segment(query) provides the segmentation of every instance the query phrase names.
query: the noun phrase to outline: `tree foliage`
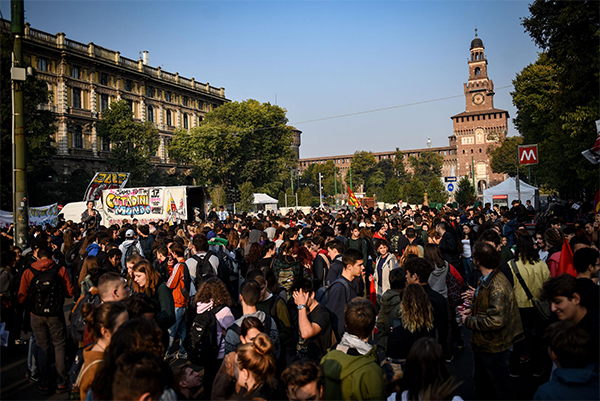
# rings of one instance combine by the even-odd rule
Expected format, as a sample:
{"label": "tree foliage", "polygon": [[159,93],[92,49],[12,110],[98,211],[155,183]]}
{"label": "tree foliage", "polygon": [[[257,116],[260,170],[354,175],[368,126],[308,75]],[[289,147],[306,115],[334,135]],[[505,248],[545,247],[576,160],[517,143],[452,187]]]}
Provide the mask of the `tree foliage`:
{"label": "tree foliage", "polygon": [[285,180],[289,177],[289,173],[296,163],[291,146],[293,138],[293,128],[289,127],[285,109],[266,103],[261,103],[253,99],[240,102],[227,103],[208,113],[200,126],[188,130],[177,130],[169,148],[170,156],[181,163],[195,165],[194,173],[198,182],[213,185],[237,186],[245,182],[251,182],[259,191],[274,195],[282,188]]}
{"label": "tree foliage", "polygon": [[491,160],[490,164],[491,168],[494,173],[504,173],[512,176],[516,176],[517,170],[517,150],[518,146],[523,144],[523,137],[517,136],[507,138],[500,146],[487,149]]}
{"label": "tree foliage", "polygon": [[[375,158],[372,152],[364,151],[357,151],[354,155],[351,162],[352,176],[352,182],[354,186],[365,185],[370,171],[377,163]],[[346,182],[349,184],[350,175],[346,175]]]}
{"label": "tree foliage", "polygon": [[443,165],[443,156],[442,156],[435,152],[423,152],[418,158],[413,156],[409,157],[409,162],[413,170],[413,176],[425,182],[429,182],[435,178],[440,178]]}
{"label": "tree foliage", "polygon": [[300,206],[310,206],[311,204],[312,196],[311,191],[309,187],[304,187],[298,191],[298,201]]}
{"label": "tree foliage", "polygon": [[[30,76],[23,84],[24,104],[24,131],[26,135],[26,163],[28,179],[29,206],[43,206],[60,199],[55,196],[50,196],[44,185],[49,181],[50,160],[55,152],[55,148],[51,146],[51,139],[55,132],[55,117],[51,111],[39,107],[49,102],[52,98],[46,84],[42,81]],[[12,35],[1,33],[0,64],[0,147],[3,152],[0,161],[0,205],[2,210],[12,210],[12,113],[11,60],[13,45]]]}
{"label": "tree foliage", "polygon": [[239,188],[240,195],[239,208],[242,212],[248,212],[253,210],[254,194],[254,188],[253,184],[249,181],[248,181],[241,184]]}
{"label": "tree foliage", "polygon": [[224,188],[221,186],[216,186],[209,191],[212,203],[212,206],[219,208],[221,206],[226,206],[226,194]]}
{"label": "tree foliage", "polygon": [[427,187],[428,199],[429,202],[440,203],[447,203],[449,196],[445,191],[444,186],[440,178],[438,177],[432,179],[429,183]]}
{"label": "tree foliage", "polygon": [[536,62],[524,68],[513,81],[515,90],[511,95],[517,110],[515,125],[522,136],[525,144],[538,144],[540,158],[536,173],[538,183],[562,192],[566,195],[580,196],[582,188],[591,194],[597,186],[596,173],[587,160],[581,155],[582,151],[593,146],[596,134],[594,121],[598,118],[600,77],[600,63],[598,58],[600,31],[600,23],[597,1],[564,2],[535,0],[530,6],[530,15],[523,20],[523,25],[535,42],[543,51]]}
{"label": "tree foliage", "polygon": [[144,186],[152,168],[151,157],[155,156],[159,146],[158,129],[149,122],[142,123],[134,120],[132,111],[125,100],[111,103],[108,110],[102,113],[102,117],[96,124],[98,136],[111,142],[111,155],[107,160],[108,170],[119,172],[131,172],[129,183],[132,186]]}
{"label": "tree foliage", "polygon": [[406,198],[406,202],[410,204],[422,204],[424,200],[424,193],[426,192],[426,188],[422,180],[417,178],[413,178],[405,185],[403,191]]}
{"label": "tree foliage", "polygon": [[401,182],[407,179],[410,179],[409,175],[406,170],[404,162],[404,153],[397,147],[394,155],[394,159],[393,163],[394,169],[395,174],[399,181]]}
{"label": "tree foliage", "polygon": [[402,188],[397,178],[393,177],[386,183],[381,197],[381,201],[392,204],[398,203],[401,198],[402,200]]}
{"label": "tree foliage", "polygon": [[474,189],[470,179],[466,176],[463,176],[459,181],[457,190],[455,194],[455,198],[456,202],[460,205],[471,205],[475,202],[476,198],[474,193]]}

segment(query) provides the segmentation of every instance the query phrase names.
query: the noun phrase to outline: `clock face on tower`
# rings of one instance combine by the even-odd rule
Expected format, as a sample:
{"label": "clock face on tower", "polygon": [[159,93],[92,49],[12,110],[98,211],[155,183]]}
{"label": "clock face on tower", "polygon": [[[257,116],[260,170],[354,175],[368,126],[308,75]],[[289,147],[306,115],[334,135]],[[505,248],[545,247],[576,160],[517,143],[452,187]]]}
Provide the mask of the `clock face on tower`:
{"label": "clock face on tower", "polygon": [[479,105],[483,104],[485,99],[483,94],[479,93],[477,93],[473,95],[472,100],[475,105]]}

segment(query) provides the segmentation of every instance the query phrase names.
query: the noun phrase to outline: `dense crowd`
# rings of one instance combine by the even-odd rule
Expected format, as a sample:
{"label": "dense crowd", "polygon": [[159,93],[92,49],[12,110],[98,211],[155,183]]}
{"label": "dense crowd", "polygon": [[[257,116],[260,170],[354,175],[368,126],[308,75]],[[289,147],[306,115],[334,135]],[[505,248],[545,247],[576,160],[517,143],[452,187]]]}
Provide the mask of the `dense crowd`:
{"label": "dense crowd", "polygon": [[[91,201],[80,222],[60,221],[56,227],[32,227],[30,245],[25,251],[9,244],[12,232],[3,232],[0,280],[3,329],[9,333],[7,347],[22,343],[21,332],[31,333],[28,343],[28,376],[42,395],[68,392],[72,400],[183,400],[188,399],[235,400],[384,400],[458,399],[459,382],[448,368],[470,340],[475,399],[515,399],[512,378],[527,374],[540,380],[534,399],[599,399],[599,240],[598,219],[584,207],[568,221],[552,215],[534,225],[535,211],[515,200],[511,208],[494,206],[431,209],[426,206],[330,211],[315,209],[308,214],[291,210],[286,214],[235,215],[213,209],[204,220],[171,225],[160,221],[142,225],[134,218],[106,227]],[[65,298],[74,299],[66,311]]]}

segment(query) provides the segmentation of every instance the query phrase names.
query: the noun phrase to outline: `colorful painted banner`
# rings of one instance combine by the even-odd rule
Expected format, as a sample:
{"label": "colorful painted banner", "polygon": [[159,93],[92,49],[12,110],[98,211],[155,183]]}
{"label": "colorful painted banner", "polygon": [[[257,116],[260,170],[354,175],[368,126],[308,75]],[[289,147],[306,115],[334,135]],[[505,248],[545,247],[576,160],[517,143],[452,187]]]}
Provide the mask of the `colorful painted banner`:
{"label": "colorful painted banner", "polygon": [[147,187],[145,188],[125,188],[104,190],[102,193],[102,204],[103,212],[108,220],[107,224],[122,224],[124,219],[128,220],[137,219],[140,224],[146,224],[153,221],[163,221],[173,224],[187,219],[186,187]]}
{"label": "colorful painted banner", "polygon": [[[58,217],[59,211],[57,202],[55,204],[39,207],[30,207],[28,210],[29,226],[41,225],[44,229],[47,224],[54,226],[56,226],[58,222]],[[13,223],[12,212],[0,211],[0,227],[7,228]]]}
{"label": "colorful painted banner", "polygon": [[102,190],[123,188],[128,180],[130,173],[120,173],[98,172],[91,181],[84,195],[84,201],[101,199]]}

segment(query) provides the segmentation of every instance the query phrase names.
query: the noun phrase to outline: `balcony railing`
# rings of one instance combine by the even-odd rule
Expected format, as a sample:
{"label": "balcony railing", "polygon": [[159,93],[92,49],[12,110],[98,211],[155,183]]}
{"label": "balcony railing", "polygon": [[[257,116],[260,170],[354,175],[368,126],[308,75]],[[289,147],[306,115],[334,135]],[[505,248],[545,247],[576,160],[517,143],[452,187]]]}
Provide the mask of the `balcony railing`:
{"label": "balcony railing", "polygon": [[92,118],[92,114],[91,110],[87,110],[79,108],[71,107],[69,109],[69,114],[73,115],[74,116],[84,117],[88,118]]}

